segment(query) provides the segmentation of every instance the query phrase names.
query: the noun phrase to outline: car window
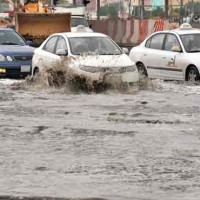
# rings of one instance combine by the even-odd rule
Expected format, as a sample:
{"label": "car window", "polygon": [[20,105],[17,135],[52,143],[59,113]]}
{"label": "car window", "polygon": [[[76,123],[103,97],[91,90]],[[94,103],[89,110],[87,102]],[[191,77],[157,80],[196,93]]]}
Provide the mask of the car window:
{"label": "car window", "polygon": [[55,53],[58,49],[62,49],[67,50],[67,45],[65,39],[66,38],[60,37],[59,37],[56,48]]}
{"label": "car window", "polygon": [[195,33],[193,34],[185,34],[180,36],[181,39],[184,46],[186,52],[191,53],[200,52],[200,33],[198,34],[199,33]]}
{"label": "car window", "polygon": [[150,48],[151,41],[151,37],[150,39],[148,39],[145,45],[145,47]]}
{"label": "car window", "polygon": [[77,55],[79,55],[83,53],[91,54],[108,55],[118,55],[122,54],[122,52],[118,45],[117,45],[108,37],[94,37],[90,36],[92,37],[73,37],[69,38],[70,49],[71,49],[72,54]]}
{"label": "car window", "polygon": [[71,20],[71,27],[77,27],[78,25],[82,25],[86,27],[89,27],[87,20],[84,18],[80,18],[72,17]]}
{"label": "car window", "polygon": [[151,40],[149,48],[156,49],[157,49],[161,50],[162,48],[163,42],[165,35],[166,34],[155,34],[157,35],[153,35],[151,38]]}
{"label": "car window", "polygon": [[55,53],[55,48],[58,37],[59,36],[54,36],[52,37],[48,40],[43,48],[43,50],[47,51],[51,53]]}
{"label": "car window", "polygon": [[0,45],[26,45],[25,40],[19,35],[14,31],[12,30],[1,30],[0,33]]}
{"label": "car window", "polygon": [[167,34],[164,47],[164,50],[171,51],[172,51],[172,47],[175,46],[180,46],[179,42],[176,36],[172,34]]}

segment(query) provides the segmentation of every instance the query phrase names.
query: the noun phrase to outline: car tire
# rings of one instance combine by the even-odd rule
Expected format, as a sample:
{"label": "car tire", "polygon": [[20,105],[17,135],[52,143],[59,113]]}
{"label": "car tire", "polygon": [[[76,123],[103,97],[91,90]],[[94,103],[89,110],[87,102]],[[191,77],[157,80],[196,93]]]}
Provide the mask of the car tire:
{"label": "car tire", "polygon": [[140,78],[144,78],[148,77],[148,76],[145,66],[141,63],[139,63],[136,65],[139,73]]}
{"label": "car tire", "polygon": [[199,81],[200,77],[199,72],[195,66],[190,67],[187,71],[186,80],[186,81],[194,83],[193,82]]}
{"label": "car tire", "polygon": [[39,73],[39,68],[37,67],[34,69],[33,76],[39,76],[40,72]]}

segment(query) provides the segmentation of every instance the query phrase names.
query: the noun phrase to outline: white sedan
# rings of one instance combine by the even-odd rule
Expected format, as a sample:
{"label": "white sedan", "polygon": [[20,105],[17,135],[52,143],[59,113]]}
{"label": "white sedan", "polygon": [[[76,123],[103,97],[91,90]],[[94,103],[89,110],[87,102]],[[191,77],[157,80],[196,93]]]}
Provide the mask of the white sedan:
{"label": "white sedan", "polygon": [[184,22],[178,29],[163,31],[156,32],[151,35],[147,38],[138,46],[132,48],[129,55],[132,61],[136,63],[138,70],[142,76],[147,76],[150,78],[156,78],[170,80],[184,80],[194,82],[199,80],[200,78],[200,29],[194,29],[188,24]]}
{"label": "white sedan", "polygon": [[113,40],[106,35],[98,33],[90,32],[92,33],[86,32],[81,31],[79,32],[75,32],[57,33],[50,36],[43,42],[41,46],[34,51],[32,62],[32,74],[42,73],[45,68],[51,68],[55,66],[55,63],[61,62],[63,58],[70,58],[68,63],[66,67],[70,68],[74,73],[79,75],[83,75],[89,78],[93,81],[102,81],[106,79],[108,81],[115,78],[119,80],[123,83],[134,83],[138,82],[139,78],[138,70],[135,64]]}

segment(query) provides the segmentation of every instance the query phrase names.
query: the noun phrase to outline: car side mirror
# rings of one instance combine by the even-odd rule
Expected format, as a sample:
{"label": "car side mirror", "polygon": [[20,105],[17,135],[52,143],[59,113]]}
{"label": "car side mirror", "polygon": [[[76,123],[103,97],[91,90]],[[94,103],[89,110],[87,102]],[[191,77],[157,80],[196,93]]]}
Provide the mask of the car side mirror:
{"label": "car side mirror", "polygon": [[34,45],[33,44],[33,42],[29,40],[25,42],[27,43],[26,44],[30,46]]}
{"label": "car side mirror", "polygon": [[67,56],[68,55],[68,51],[64,49],[59,49],[56,51],[56,55],[63,56]]}
{"label": "car side mirror", "polygon": [[182,51],[180,46],[176,45],[178,46],[173,46],[172,49],[173,52],[181,52]]}
{"label": "car side mirror", "polygon": [[122,48],[122,51],[126,54],[130,53],[129,52],[128,48]]}

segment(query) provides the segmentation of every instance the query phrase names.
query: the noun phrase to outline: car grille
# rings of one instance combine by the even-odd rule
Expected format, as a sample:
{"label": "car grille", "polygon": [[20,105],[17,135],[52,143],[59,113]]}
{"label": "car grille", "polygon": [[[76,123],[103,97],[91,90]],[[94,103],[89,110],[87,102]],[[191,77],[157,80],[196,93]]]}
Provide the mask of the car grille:
{"label": "car grille", "polygon": [[100,68],[100,71],[103,72],[107,72],[110,73],[108,72],[113,73],[122,73],[126,72],[126,68],[124,67],[118,68],[114,67],[112,68]]}
{"label": "car grille", "polygon": [[14,56],[14,59],[17,61],[28,61],[32,60],[32,56]]}
{"label": "car grille", "polygon": [[20,74],[20,69],[6,69],[6,73],[8,74],[12,74],[15,75],[16,74]]}

